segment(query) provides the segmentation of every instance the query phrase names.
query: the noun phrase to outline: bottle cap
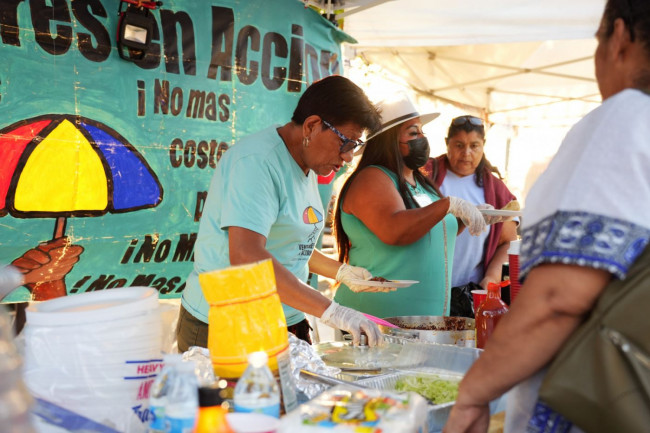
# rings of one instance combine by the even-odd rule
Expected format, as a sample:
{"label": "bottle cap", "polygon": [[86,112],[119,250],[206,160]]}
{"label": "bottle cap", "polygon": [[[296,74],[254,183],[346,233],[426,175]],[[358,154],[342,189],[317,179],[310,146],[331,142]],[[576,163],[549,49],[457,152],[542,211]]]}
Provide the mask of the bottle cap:
{"label": "bottle cap", "polygon": [[226,399],[225,394],[225,390],[216,383],[200,387],[198,391],[199,399],[199,406],[203,407],[220,406]]}
{"label": "bottle cap", "polygon": [[499,283],[494,283],[492,282],[488,283],[488,288],[487,286],[488,291],[496,291],[500,292],[500,289],[509,285],[510,285],[510,279],[502,281]]}
{"label": "bottle cap", "polygon": [[508,255],[518,255],[520,254],[521,240],[512,240],[514,241],[510,241],[510,244],[508,249],[507,252]]}
{"label": "bottle cap", "polygon": [[248,355],[248,362],[256,368],[258,368],[268,363],[268,356],[266,352],[262,351],[256,351],[258,352],[253,352]]}

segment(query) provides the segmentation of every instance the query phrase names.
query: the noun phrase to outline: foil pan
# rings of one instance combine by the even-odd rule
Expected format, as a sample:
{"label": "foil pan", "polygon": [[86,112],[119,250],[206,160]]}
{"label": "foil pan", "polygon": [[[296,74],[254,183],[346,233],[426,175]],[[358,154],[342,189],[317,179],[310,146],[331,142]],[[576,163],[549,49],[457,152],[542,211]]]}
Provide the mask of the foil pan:
{"label": "foil pan", "polygon": [[[395,386],[400,379],[410,376],[429,376],[459,382],[464,376],[460,373],[443,370],[431,369],[424,368],[420,370],[402,371],[397,371],[372,378],[362,379],[356,382],[365,387],[389,391],[395,391]],[[434,404],[428,401],[427,410],[427,423],[428,432],[432,433],[436,433],[441,431],[448,418],[454,403],[453,401],[440,404]]]}
{"label": "foil pan", "polygon": [[[459,381],[464,377],[462,373],[432,368],[424,368],[420,369],[405,371],[399,371],[357,381],[358,384],[365,387],[388,391],[394,391],[397,383],[400,379],[410,376],[430,376],[446,380],[455,381]],[[452,408],[455,402],[450,402],[439,404],[434,404],[429,402],[427,408],[427,431],[430,433],[437,433],[441,432],[448,418]],[[495,414],[499,405],[499,399],[490,402],[490,414]]]}
{"label": "foil pan", "polygon": [[300,374],[302,369],[327,376],[335,377],[341,370],[337,368],[329,366],[323,361],[315,350],[313,346],[304,341],[289,332],[289,343],[291,371],[299,396],[299,400],[309,400],[315,397],[330,387],[328,385],[305,378]]}
{"label": "foil pan", "polygon": [[[462,317],[434,316],[396,316],[383,319],[399,328],[393,328],[383,325],[379,325],[379,328],[385,336],[393,337],[418,341],[426,343],[446,344],[467,347],[475,347],[475,323],[474,319]],[[389,337],[388,341],[392,341]]]}

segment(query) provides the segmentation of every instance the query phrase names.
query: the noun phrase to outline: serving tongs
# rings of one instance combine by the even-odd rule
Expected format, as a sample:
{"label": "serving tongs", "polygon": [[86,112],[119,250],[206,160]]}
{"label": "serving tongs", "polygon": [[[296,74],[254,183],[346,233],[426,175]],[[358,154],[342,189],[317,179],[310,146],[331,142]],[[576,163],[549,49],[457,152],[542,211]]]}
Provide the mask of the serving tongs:
{"label": "serving tongs", "polygon": [[301,369],[300,374],[304,377],[310,378],[327,385],[333,386],[338,385],[344,385],[354,387],[360,389],[367,389],[367,387],[358,384],[353,382],[336,378],[311,371],[303,369]]}

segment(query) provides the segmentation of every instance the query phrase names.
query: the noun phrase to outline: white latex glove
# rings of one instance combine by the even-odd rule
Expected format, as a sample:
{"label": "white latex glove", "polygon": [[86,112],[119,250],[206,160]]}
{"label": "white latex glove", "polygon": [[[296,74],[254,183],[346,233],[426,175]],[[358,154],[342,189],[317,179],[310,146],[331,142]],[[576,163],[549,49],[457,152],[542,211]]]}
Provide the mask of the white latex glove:
{"label": "white latex glove", "polygon": [[366,333],[369,347],[383,344],[383,336],[376,324],[371,321],[358,311],[340,305],[332,300],[330,305],[321,316],[320,320],[325,324],[332,327],[346,331],[352,334],[353,338],[353,345],[359,345],[360,337],[361,332]]}
{"label": "white latex glove", "polygon": [[341,282],[350,288],[354,293],[363,292],[389,292],[397,289],[394,287],[386,287],[385,285],[380,287],[355,284],[352,282],[355,280],[368,280],[374,277],[366,268],[342,264],[337,270],[336,281]]}
{"label": "white latex glove", "polygon": [[487,227],[486,223],[483,216],[475,205],[465,200],[464,200],[457,197],[449,196],[450,204],[448,212],[461,219],[462,221],[468,229],[469,233],[474,236],[480,235]]}
{"label": "white latex glove", "polygon": [[[511,216],[490,216],[483,214],[484,219],[487,225],[490,225],[507,221],[511,220],[514,218]],[[478,205],[477,204],[477,209],[493,209],[495,208],[491,205],[486,203]]]}
{"label": "white latex glove", "polygon": [[[486,224],[490,225],[504,221],[504,218],[499,216],[491,216],[484,214],[482,214]],[[475,207],[480,210],[484,209],[488,210],[492,210],[495,208],[491,205],[486,203],[482,204],[480,204]]]}

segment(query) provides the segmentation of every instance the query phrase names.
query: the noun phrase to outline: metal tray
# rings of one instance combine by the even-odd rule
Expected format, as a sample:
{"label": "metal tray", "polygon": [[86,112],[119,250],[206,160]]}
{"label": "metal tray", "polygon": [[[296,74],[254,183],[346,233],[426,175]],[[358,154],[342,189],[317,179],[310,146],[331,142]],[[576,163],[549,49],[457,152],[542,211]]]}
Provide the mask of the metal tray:
{"label": "metal tray", "polygon": [[412,360],[408,353],[407,346],[400,343],[394,343],[388,342],[382,346],[373,347],[361,346],[353,346],[351,342],[345,341],[343,342],[326,342],[317,344],[313,346],[315,351],[326,365],[338,368],[347,372],[364,372],[368,373],[373,372],[378,373],[387,368],[406,367],[417,365],[417,360]]}
{"label": "metal tray", "polygon": [[[372,378],[360,379],[356,383],[366,387],[383,390],[395,391],[395,386],[398,380],[404,377],[419,375],[429,375],[443,379],[459,381],[462,379],[463,375],[459,373],[443,370],[424,368],[424,369],[401,371],[380,375]],[[441,431],[455,402],[448,402],[441,404],[428,403],[427,420],[428,432],[433,433]]]}
{"label": "metal tray", "polygon": [[475,347],[475,323],[474,319],[462,317],[434,316],[397,316],[384,318],[384,320],[400,328],[393,328],[383,325],[379,325],[380,330],[387,336],[395,336],[421,342],[443,344],[470,347]]}
{"label": "metal tray", "polygon": [[[417,365],[416,367],[399,368],[376,376],[357,380],[360,385],[377,389],[394,390],[395,383],[403,375],[418,373],[423,374],[435,374],[442,377],[455,378],[461,379],[483,351],[475,348],[433,343],[415,342],[404,340],[400,342],[405,346],[402,355],[407,356],[411,362]],[[437,405],[429,404],[427,415],[428,433],[440,433],[453,406],[453,402]],[[501,398],[490,403],[490,414],[496,413]]]}

